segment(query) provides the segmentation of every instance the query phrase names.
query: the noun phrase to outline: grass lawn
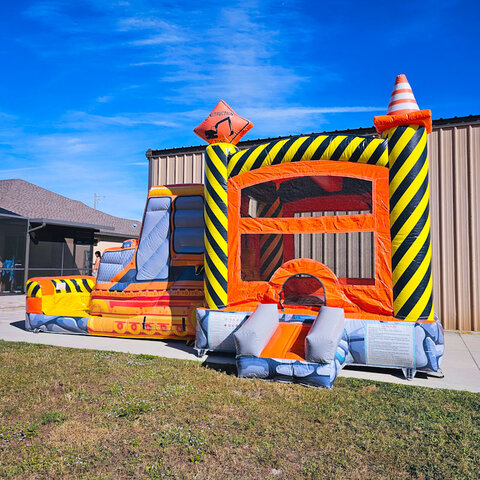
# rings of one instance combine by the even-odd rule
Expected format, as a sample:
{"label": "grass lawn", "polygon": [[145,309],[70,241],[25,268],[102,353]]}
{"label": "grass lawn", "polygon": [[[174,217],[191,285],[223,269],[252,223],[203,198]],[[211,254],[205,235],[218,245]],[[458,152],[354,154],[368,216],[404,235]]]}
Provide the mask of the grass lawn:
{"label": "grass lawn", "polygon": [[416,478],[423,479],[480,478],[480,394],[415,387],[339,378],[332,390],[312,389],[296,385],[247,380],[206,368],[196,362],[172,360],[148,356],[72,349],[0,341],[0,478],[41,479],[61,478],[116,479],[130,478],[177,479],[392,479]]}

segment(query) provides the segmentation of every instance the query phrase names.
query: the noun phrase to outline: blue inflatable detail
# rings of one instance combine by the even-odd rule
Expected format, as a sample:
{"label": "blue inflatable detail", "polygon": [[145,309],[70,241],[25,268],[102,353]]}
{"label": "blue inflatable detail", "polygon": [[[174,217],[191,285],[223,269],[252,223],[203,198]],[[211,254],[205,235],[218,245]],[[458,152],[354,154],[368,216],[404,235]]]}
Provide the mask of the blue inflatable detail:
{"label": "blue inflatable detail", "polygon": [[296,360],[249,357],[238,356],[236,362],[239,377],[268,379],[279,381],[287,381],[309,386],[318,387],[331,388],[337,376],[343,365],[340,361],[336,360],[328,364],[317,364]]}
{"label": "blue inflatable detail", "polygon": [[171,199],[167,197],[153,197],[148,200],[145,214],[140,241],[137,251],[136,263],[137,267],[137,281],[164,281],[168,279],[169,271],[168,267],[170,258],[169,250],[170,240],[170,221]]}
{"label": "blue inflatable detail", "polygon": [[97,281],[99,283],[104,283],[108,282],[126,266],[131,260],[136,249],[132,248],[119,251],[106,251],[103,255],[98,274]]}
{"label": "blue inflatable detail", "polygon": [[73,334],[88,335],[88,331],[87,327],[88,321],[88,317],[52,316],[41,314],[26,313],[26,325],[28,330],[32,330],[40,332],[66,333]]}

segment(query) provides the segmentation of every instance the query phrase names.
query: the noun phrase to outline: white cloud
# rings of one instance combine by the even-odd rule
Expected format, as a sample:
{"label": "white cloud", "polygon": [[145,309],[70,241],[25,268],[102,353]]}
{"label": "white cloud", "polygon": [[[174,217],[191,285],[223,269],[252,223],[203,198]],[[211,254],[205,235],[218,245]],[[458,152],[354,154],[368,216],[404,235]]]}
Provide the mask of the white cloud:
{"label": "white cloud", "polygon": [[111,101],[114,98],[113,95],[106,95],[98,97],[97,97],[96,101],[99,103],[107,103]]}
{"label": "white cloud", "polygon": [[163,61],[144,61],[146,62],[131,63],[130,66],[142,66],[159,65],[165,65],[167,64]]}
{"label": "white cloud", "polygon": [[[292,98],[311,81],[310,73],[315,70],[315,80],[316,84],[331,83],[336,77],[334,72],[312,67],[303,68],[295,63],[295,58],[290,64],[277,58],[287,40],[277,30],[274,22],[265,22],[261,6],[248,2],[237,8],[222,7],[212,11],[210,20],[199,28],[199,24],[194,22],[175,23],[168,17],[168,29],[164,32],[140,39],[131,40],[130,45],[140,47],[135,60],[129,64],[133,67],[151,66],[152,79],[158,71],[157,81],[162,85],[167,84],[161,99],[181,105],[212,104],[220,98],[237,105],[252,106],[259,103],[263,105],[282,104]],[[152,17],[143,18],[144,23],[137,18],[133,23],[148,26],[154,23]]]}
{"label": "white cloud", "polygon": [[93,151],[96,147],[96,144],[84,136],[61,134],[54,133],[52,134],[34,137],[32,144],[32,147],[40,153],[43,152],[48,151],[52,158],[56,158],[59,153],[65,158],[67,156],[74,156],[78,154],[82,154]]}
{"label": "white cloud", "polygon": [[[261,107],[246,107],[236,111],[237,113],[246,117],[254,123],[255,127],[254,133],[259,137],[266,136],[278,136],[302,134],[310,132],[317,132],[329,129],[330,120],[328,116],[338,114],[349,114],[349,128],[353,128],[352,122],[357,118],[365,118],[361,114],[372,112],[384,112],[386,107],[364,106],[311,107],[289,106],[272,108],[267,106]],[[373,117],[370,117],[369,123],[373,125]]]}
{"label": "white cloud", "polygon": [[170,29],[171,27],[168,23],[160,19],[152,17],[129,17],[125,18],[120,18],[118,21],[118,30],[121,31],[143,30],[160,29]]}
{"label": "white cloud", "polygon": [[180,43],[185,40],[182,36],[172,33],[162,33],[154,35],[149,37],[137,40],[129,41],[130,45],[137,46],[154,46],[164,44],[176,43]]}
{"label": "white cloud", "polygon": [[[213,102],[220,97],[237,104],[274,103],[291,98],[310,81],[307,72],[276,58],[286,41],[277,30],[274,21],[266,22],[264,16],[268,7],[256,2],[246,2],[234,7],[219,6],[208,11],[203,9],[185,11],[181,6],[161,9],[154,4],[143,4],[134,8],[113,6],[110,2],[89,1],[89,8],[98,11],[98,15],[79,20],[73,16],[71,5],[64,1],[42,0],[28,8],[27,15],[47,23],[56,29],[74,30],[79,29],[90,34],[83,36],[80,46],[77,42],[63,46],[64,49],[82,50],[131,48],[125,56],[128,60],[127,66],[133,68],[147,66],[152,67],[150,84],[168,85],[162,91],[163,100],[183,105]],[[316,77],[316,82],[328,81],[327,75],[322,73]],[[98,97],[97,102],[104,103],[110,100],[110,95]]]}
{"label": "white cloud", "polygon": [[148,125],[160,127],[174,128],[179,127],[178,123],[172,120],[170,115],[159,113],[129,113],[109,116],[92,114],[81,111],[73,111],[65,113],[58,125],[64,128],[86,129],[87,130],[96,129],[100,126],[125,127],[130,128],[144,125]]}

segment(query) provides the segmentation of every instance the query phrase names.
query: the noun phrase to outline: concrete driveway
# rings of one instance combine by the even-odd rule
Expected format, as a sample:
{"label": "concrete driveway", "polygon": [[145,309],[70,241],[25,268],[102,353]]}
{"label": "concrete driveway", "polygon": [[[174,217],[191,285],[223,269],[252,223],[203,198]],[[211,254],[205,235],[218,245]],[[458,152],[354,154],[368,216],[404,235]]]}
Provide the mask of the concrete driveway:
{"label": "concrete driveway", "polygon": [[[0,300],[0,340],[24,342],[64,347],[114,351],[138,354],[148,354],[162,357],[205,362],[206,364],[229,366],[234,364],[234,358],[230,355],[213,354],[198,358],[192,348],[181,341],[170,341],[127,339],[89,336],[29,332],[24,330],[25,306],[25,295],[1,295]],[[411,381],[405,380],[399,370],[391,369],[356,367],[345,367],[339,375],[345,377],[353,377],[393,383],[459,390],[464,390],[472,392],[480,392],[480,334],[467,334],[455,332],[445,332],[445,354],[443,359],[442,368],[445,378],[440,378],[420,373]]]}

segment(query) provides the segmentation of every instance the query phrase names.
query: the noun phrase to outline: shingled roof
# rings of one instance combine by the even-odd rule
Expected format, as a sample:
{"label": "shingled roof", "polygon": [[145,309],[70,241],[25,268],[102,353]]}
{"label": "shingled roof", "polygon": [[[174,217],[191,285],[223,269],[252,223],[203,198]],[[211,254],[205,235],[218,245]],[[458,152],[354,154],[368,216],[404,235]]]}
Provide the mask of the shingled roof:
{"label": "shingled roof", "polygon": [[139,236],[141,221],[116,217],[90,207],[82,202],[65,197],[21,179],[0,180],[0,208],[29,219],[40,219],[49,223],[72,225],[76,224],[93,226],[102,233],[125,236],[135,238]]}

